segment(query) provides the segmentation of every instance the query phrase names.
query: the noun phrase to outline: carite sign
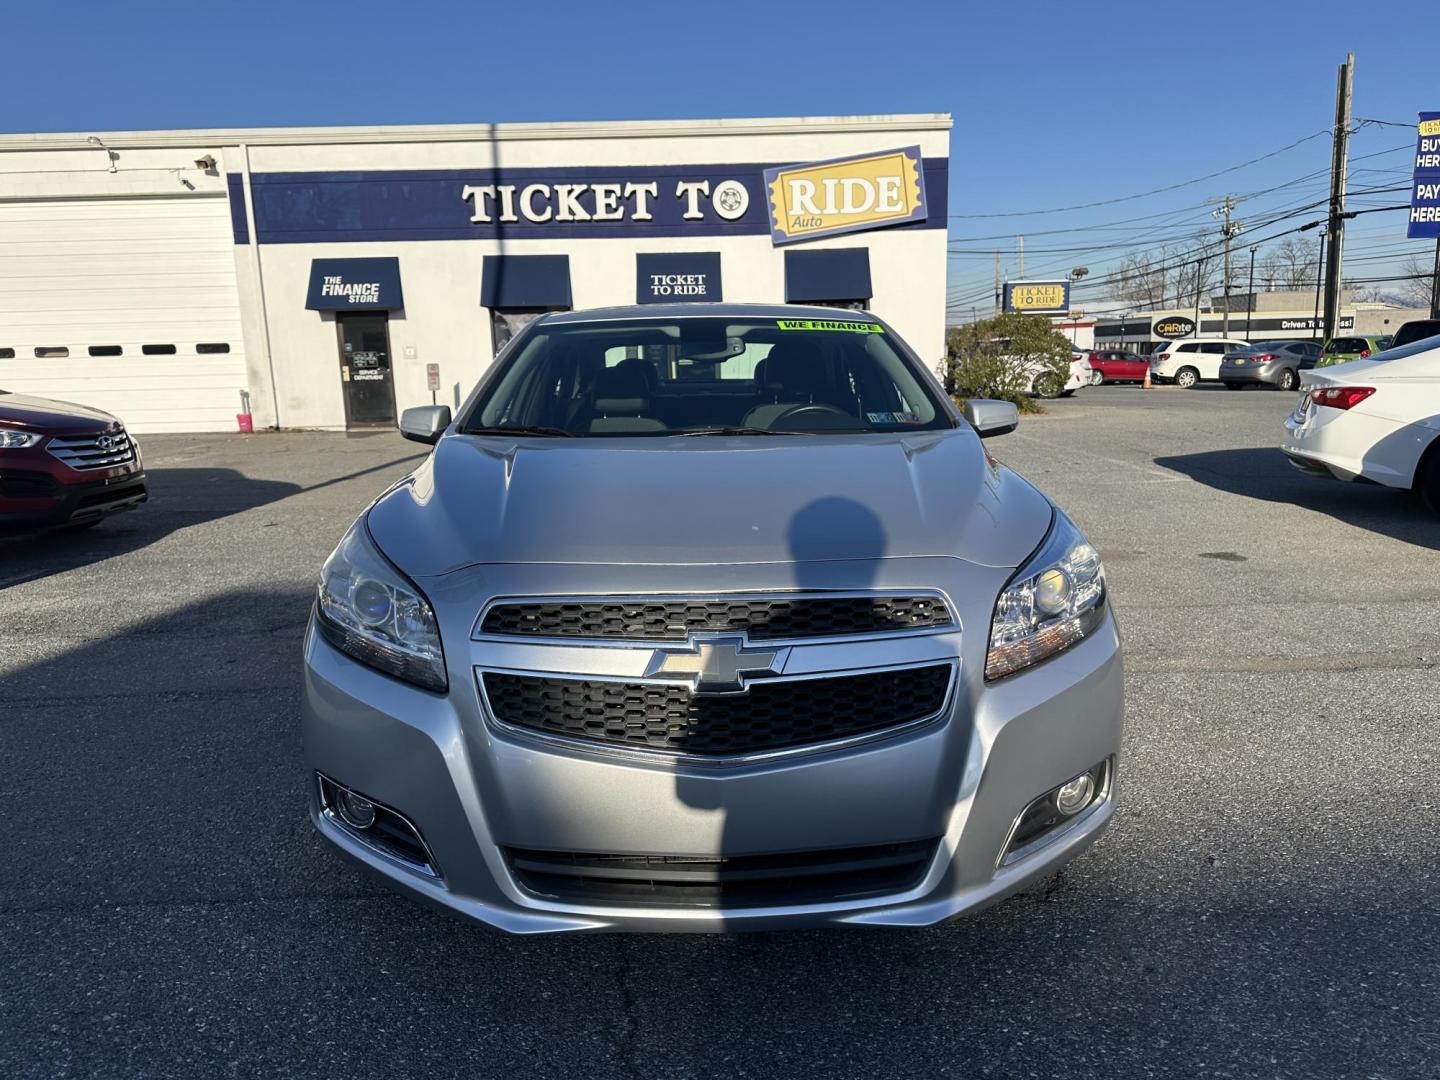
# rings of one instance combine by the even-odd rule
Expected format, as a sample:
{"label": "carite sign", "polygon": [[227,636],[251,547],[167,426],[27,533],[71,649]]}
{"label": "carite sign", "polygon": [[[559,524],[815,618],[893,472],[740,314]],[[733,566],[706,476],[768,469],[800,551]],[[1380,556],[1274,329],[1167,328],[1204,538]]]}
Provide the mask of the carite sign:
{"label": "carite sign", "polygon": [[1196,323],[1191,319],[1177,316],[1165,318],[1154,323],[1152,331],[1155,337],[1166,339],[1178,339],[1190,336],[1196,331]]}
{"label": "carite sign", "polygon": [[1049,314],[1064,313],[1069,310],[1070,283],[1065,280],[1048,281],[1026,281],[1005,283],[1002,309],[1008,312],[1041,313]]}
{"label": "carite sign", "polygon": [[770,213],[772,243],[779,245],[800,240],[867,230],[896,224],[925,222],[927,218],[927,198],[920,148],[914,146],[883,153],[766,169],[763,175]]}
{"label": "carite sign", "polygon": [[1440,238],[1440,112],[1422,112],[1419,118],[1417,147],[1414,162],[1411,200],[1407,236],[1411,238]]}

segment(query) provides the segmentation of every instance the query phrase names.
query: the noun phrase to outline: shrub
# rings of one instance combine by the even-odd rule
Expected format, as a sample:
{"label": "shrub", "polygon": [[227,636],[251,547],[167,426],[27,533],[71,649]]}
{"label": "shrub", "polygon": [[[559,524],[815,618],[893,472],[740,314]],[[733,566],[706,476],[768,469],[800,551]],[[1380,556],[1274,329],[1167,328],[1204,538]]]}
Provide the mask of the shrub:
{"label": "shrub", "polygon": [[947,353],[943,372],[946,391],[961,402],[969,398],[994,398],[1013,402],[1023,411],[1036,411],[1031,389],[1043,396],[1057,395],[1068,380],[1072,348],[1070,342],[1044,316],[1008,313],[951,330],[947,335]]}

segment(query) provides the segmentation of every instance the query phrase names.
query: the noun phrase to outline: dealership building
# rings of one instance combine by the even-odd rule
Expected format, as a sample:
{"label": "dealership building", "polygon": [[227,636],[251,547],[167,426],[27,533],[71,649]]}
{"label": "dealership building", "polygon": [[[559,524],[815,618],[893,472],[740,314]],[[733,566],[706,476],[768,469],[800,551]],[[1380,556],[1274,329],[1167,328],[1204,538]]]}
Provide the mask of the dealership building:
{"label": "dealership building", "polygon": [[120,415],[135,432],[235,430],[242,411],[256,427],[338,429],[393,426],[400,409],[433,401],[457,406],[513,333],[539,312],[666,301],[793,302],[868,308],[890,323],[930,365],[943,356],[949,118],[947,114],[741,120],[71,133],[0,136],[0,388],[94,405]]}

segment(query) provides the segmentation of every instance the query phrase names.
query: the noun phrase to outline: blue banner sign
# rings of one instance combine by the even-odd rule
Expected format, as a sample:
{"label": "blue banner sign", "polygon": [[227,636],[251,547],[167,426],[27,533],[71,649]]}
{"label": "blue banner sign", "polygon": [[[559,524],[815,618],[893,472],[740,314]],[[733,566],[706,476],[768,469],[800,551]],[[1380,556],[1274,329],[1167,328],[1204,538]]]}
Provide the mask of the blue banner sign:
{"label": "blue banner sign", "polygon": [[1440,238],[1440,112],[1421,112],[1419,119],[1419,129],[1412,183],[1412,195],[1407,234],[1408,238]]}
{"label": "blue banner sign", "polygon": [[[444,170],[254,173],[250,178],[258,243],[311,243],[438,240],[771,235],[772,220],[765,180],[768,165],[759,164],[635,165]],[[945,228],[948,159],[920,159],[914,150],[900,153],[914,173],[899,193],[877,173],[881,164],[864,165],[876,173],[868,215],[901,201],[906,214],[859,223],[860,227]],[[866,192],[853,185],[835,188],[837,211],[866,202]],[[797,175],[794,179],[817,184],[806,205],[828,206],[824,176]],[[234,215],[235,243],[246,243],[243,214]],[[238,185],[231,189],[231,200],[239,205]]]}

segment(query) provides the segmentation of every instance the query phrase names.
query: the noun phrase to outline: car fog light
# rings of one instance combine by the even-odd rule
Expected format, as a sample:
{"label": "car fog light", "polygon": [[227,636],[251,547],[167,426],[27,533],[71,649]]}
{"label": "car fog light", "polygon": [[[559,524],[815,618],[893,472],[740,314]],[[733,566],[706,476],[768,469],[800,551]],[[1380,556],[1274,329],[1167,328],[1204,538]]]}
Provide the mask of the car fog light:
{"label": "car fog light", "polygon": [[1056,808],[1065,816],[1072,816],[1088,806],[1094,793],[1095,787],[1092,775],[1088,772],[1075,778],[1058,788],[1056,792]]}
{"label": "car fog light", "polygon": [[376,819],[374,804],[362,797],[346,789],[340,789],[336,799],[336,810],[344,822],[358,829],[366,829],[372,826]]}

